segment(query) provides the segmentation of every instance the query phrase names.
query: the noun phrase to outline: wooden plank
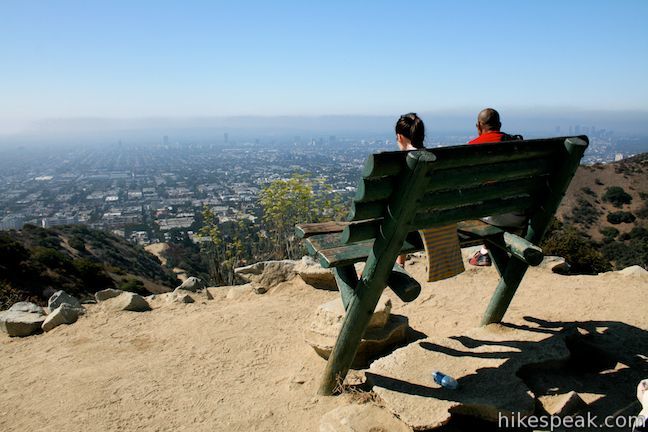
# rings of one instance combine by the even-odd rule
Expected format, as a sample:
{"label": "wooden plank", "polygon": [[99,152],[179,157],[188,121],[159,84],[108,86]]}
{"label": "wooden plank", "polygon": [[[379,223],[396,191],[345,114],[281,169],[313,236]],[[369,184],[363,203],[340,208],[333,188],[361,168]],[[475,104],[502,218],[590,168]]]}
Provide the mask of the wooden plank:
{"label": "wooden plank", "polygon": [[395,179],[390,177],[383,177],[385,178],[373,179],[361,179],[358,185],[354,201],[360,203],[387,200],[391,195],[395,188]]}
{"label": "wooden plank", "polygon": [[457,228],[460,233],[465,233],[471,236],[478,237],[483,237],[490,236],[502,233],[503,231],[502,229],[486,223],[480,220],[468,220],[462,221],[457,223]]}
{"label": "wooden plank", "polygon": [[407,154],[406,152],[398,151],[390,151],[370,155],[365,163],[362,172],[362,177],[368,179],[389,176],[396,176],[405,169],[405,161]]}
{"label": "wooden plank", "polygon": [[524,179],[483,184],[474,187],[462,189],[454,189],[443,191],[439,191],[428,193],[422,198],[418,211],[425,211],[443,209],[448,209],[495,199],[504,199],[526,194],[533,194],[544,185],[545,178],[529,177]]}
{"label": "wooden plank", "polygon": [[554,161],[547,159],[531,159],[474,167],[460,167],[440,170],[435,168],[430,174],[430,182],[426,192],[428,193],[447,190],[465,189],[474,187],[478,187],[485,184],[506,181],[511,181],[550,174],[554,165]]}
{"label": "wooden plank", "polygon": [[[321,249],[317,251],[316,256],[319,260],[323,268],[328,268],[346,265],[358,262],[365,261],[373,248],[374,240],[370,240],[348,245],[341,242],[336,246],[333,246],[326,249]],[[405,240],[399,254],[411,253],[424,250],[422,243],[415,243]]]}
{"label": "wooden plank", "polygon": [[502,162],[510,162],[518,160],[541,158],[552,158],[564,152],[563,144],[565,137],[545,139],[536,139],[520,141],[510,141],[498,143],[482,144],[478,146],[470,145],[461,145],[430,149],[436,158],[434,163],[435,169],[445,169],[459,167],[476,167],[482,165],[490,165]]}
{"label": "wooden plank", "polygon": [[362,220],[378,218],[382,218],[386,211],[387,205],[387,201],[377,201],[375,202],[369,202],[365,203],[361,202],[352,202],[351,210],[349,216],[349,221],[358,221]]}
{"label": "wooden plank", "polygon": [[[536,202],[534,197],[528,195],[513,198],[489,200],[484,202],[455,208],[424,213],[418,213],[411,226],[412,229],[420,229],[448,224],[469,219],[474,219],[517,211],[523,211],[532,207]],[[359,233],[354,237],[358,240],[362,240],[361,234],[364,232],[354,228]],[[346,227],[344,233],[351,228],[351,225]],[[364,227],[365,232],[369,229]]]}
{"label": "wooden plank", "polygon": [[348,224],[348,222],[336,222],[331,222],[299,224],[295,225],[295,235],[299,238],[307,238],[311,236],[321,234],[328,233],[341,232]]}

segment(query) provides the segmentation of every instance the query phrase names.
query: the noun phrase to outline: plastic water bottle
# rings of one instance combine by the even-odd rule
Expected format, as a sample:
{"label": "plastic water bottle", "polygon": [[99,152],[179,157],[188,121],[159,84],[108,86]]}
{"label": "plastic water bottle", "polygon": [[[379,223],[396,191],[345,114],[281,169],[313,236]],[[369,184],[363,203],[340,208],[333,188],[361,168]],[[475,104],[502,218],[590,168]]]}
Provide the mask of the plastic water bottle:
{"label": "plastic water bottle", "polygon": [[445,388],[453,390],[458,388],[459,384],[454,378],[439,371],[436,371],[432,374],[435,382]]}

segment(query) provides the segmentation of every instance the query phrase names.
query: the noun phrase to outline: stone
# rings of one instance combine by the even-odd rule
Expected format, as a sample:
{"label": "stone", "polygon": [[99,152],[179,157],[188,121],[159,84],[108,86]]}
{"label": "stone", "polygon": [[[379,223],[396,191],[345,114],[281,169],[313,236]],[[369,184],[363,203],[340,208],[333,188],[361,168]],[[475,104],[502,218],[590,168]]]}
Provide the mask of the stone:
{"label": "stone", "polygon": [[252,284],[245,284],[247,285],[232,286],[228,291],[226,297],[228,300],[232,300],[237,299],[241,297],[247,293],[249,293],[253,292]]}
{"label": "stone", "polygon": [[[408,321],[407,317],[398,315],[390,315],[386,324],[382,327],[368,328],[362,338],[352,365],[353,368],[365,367],[369,362],[380,354],[390,349],[406,340],[408,325]],[[311,326],[305,333],[305,340],[323,359],[328,359],[332,351],[341,327],[341,323],[323,329],[317,325]]]}
{"label": "stone", "polygon": [[266,287],[258,284],[252,284],[252,289],[254,293],[259,294],[265,294],[268,290]]}
{"label": "stone", "polygon": [[563,257],[555,256],[545,256],[542,261],[538,268],[549,270],[554,273],[561,274],[569,274],[571,267],[566,261]]}
{"label": "stone", "polygon": [[322,268],[319,263],[309,256],[304,256],[294,267],[294,272],[301,277],[305,283],[317,289],[329,290],[334,291],[338,290],[337,284],[334,276],[331,270],[329,269]]}
{"label": "stone", "polygon": [[362,405],[354,404],[339,407],[323,415],[320,421],[319,432],[412,432],[411,428],[390,413],[373,404],[364,404]]}
{"label": "stone", "polygon": [[615,273],[617,273],[624,276],[628,276],[648,279],[648,270],[647,270],[642,267],[638,265],[634,265],[618,271]]}
{"label": "stone", "polygon": [[29,302],[17,302],[8,309],[10,311],[19,312],[34,313],[40,315],[45,315],[46,313],[44,308],[33,303]]}
{"label": "stone", "polygon": [[[516,373],[526,365],[554,365],[567,360],[570,354],[565,343],[565,334],[540,332],[533,328],[517,329],[495,324],[468,330],[465,334],[447,337],[435,336],[415,342],[373,362],[365,374],[368,382],[373,385],[373,390],[382,400],[387,409],[415,430],[424,430],[437,428],[447,423],[452,413],[473,416],[497,423],[500,412],[504,416],[510,416],[518,413],[522,416],[533,414],[536,404],[535,396]],[[459,383],[459,390],[445,389],[434,382],[432,373],[437,370],[454,377]]]}
{"label": "stone", "polygon": [[188,304],[189,303],[193,303],[196,301],[195,300],[192,295],[194,292],[188,290],[182,289],[179,287],[174,290],[173,294],[173,298],[175,302]]}
{"label": "stone", "polygon": [[[317,331],[325,334],[329,334],[331,329],[337,332],[342,325],[342,322],[346,313],[341,298],[339,297],[326,303],[322,304],[318,307],[314,318],[310,328]],[[380,328],[385,326],[388,320],[392,306],[392,302],[388,296],[382,295],[379,299],[376,307],[367,328]]]}
{"label": "stone", "polygon": [[561,417],[570,416],[579,412],[587,408],[587,403],[582,399],[578,393],[572,391],[565,394],[542,396],[538,397],[538,400],[544,410],[548,415]]}
{"label": "stone", "polygon": [[49,314],[46,318],[41,327],[43,331],[47,332],[58,326],[62,324],[71,324],[77,321],[79,316],[79,308],[73,307],[66,303],[63,303]]}
{"label": "stone", "polygon": [[279,260],[275,261],[266,261],[235,269],[235,274],[247,281],[269,289],[283,282],[290,280],[296,276],[295,267],[297,262],[292,260]]}
{"label": "stone", "polygon": [[129,292],[124,292],[118,296],[105,301],[104,303],[108,304],[111,309],[118,310],[131,311],[138,312],[142,312],[151,310],[151,308],[147,301],[141,296],[137,294]]}
{"label": "stone", "polygon": [[50,297],[48,301],[48,306],[50,309],[52,311],[60,306],[61,304],[66,303],[74,307],[81,308],[82,306],[78,299],[68,294],[64,290],[59,290]]}
{"label": "stone", "polygon": [[214,297],[212,293],[211,293],[209,288],[205,288],[204,293],[205,298],[208,300],[214,300]]}
{"label": "stone", "polygon": [[108,300],[108,299],[116,297],[124,292],[124,291],[117,289],[105,289],[95,293],[95,298],[97,302]]}
{"label": "stone", "polygon": [[202,280],[196,277],[189,277],[179,286],[175,289],[180,289],[193,292],[196,292],[205,288],[205,285]]}
{"label": "stone", "polygon": [[45,320],[45,316],[37,313],[25,312],[8,310],[0,312],[0,331],[2,331],[13,337],[25,337],[41,331],[41,325]]}

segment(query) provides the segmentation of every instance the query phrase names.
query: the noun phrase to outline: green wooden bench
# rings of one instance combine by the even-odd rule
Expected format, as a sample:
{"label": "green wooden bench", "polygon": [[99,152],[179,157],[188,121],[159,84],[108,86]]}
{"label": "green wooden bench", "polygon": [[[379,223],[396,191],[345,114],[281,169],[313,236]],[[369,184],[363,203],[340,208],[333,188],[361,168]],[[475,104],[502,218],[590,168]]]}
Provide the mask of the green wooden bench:
{"label": "green wooden bench", "polygon": [[[402,301],[413,301],[420,293],[420,284],[394,263],[399,254],[422,250],[423,246],[415,232],[420,229],[457,223],[461,246],[484,243],[489,247],[493,261],[501,277],[482,321],[483,325],[501,321],[529,265],[538,265],[543,259],[542,250],[537,245],[542,239],[577,168],[588,143],[587,136],[579,136],[459,146],[403,152],[386,152],[370,155],[364,166],[348,221],[296,225],[296,234],[304,240],[309,252],[319,260],[322,266],[333,270],[346,312],[345,318],[334,348],[329,358],[319,390],[319,394],[331,394],[339,381],[344,379],[353,360],[363,334],[384,288],[388,285]],[[481,222],[477,218],[523,210],[529,217],[528,226],[520,236]],[[362,276],[358,278],[353,263],[366,261]]]}

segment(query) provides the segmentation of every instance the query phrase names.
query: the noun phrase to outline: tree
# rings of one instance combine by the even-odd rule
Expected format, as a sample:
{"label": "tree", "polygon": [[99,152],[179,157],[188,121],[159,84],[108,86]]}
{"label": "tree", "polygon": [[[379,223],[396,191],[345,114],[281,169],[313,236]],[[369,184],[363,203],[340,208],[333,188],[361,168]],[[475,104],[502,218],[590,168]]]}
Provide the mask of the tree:
{"label": "tree", "polygon": [[214,214],[206,205],[202,211],[203,226],[199,231],[200,237],[206,237],[210,240],[201,243],[201,250],[207,259],[210,275],[216,285],[233,285],[235,278],[234,269],[238,267],[244,256],[244,240],[245,236],[242,221],[236,224],[232,227],[231,234],[227,236],[223,234],[218,218]]}
{"label": "tree", "polygon": [[294,174],[291,178],[272,181],[261,191],[259,200],[263,211],[263,222],[271,241],[275,245],[274,252],[277,258],[286,257],[292,259],[298,258],[301,254],[300,242],[295,238],[294,231],[295,224],[317,222],[324,220],[339,220],[343,213],[341,195],[333,193],[332,188],[321,178],[313,179],[301,174]]}

